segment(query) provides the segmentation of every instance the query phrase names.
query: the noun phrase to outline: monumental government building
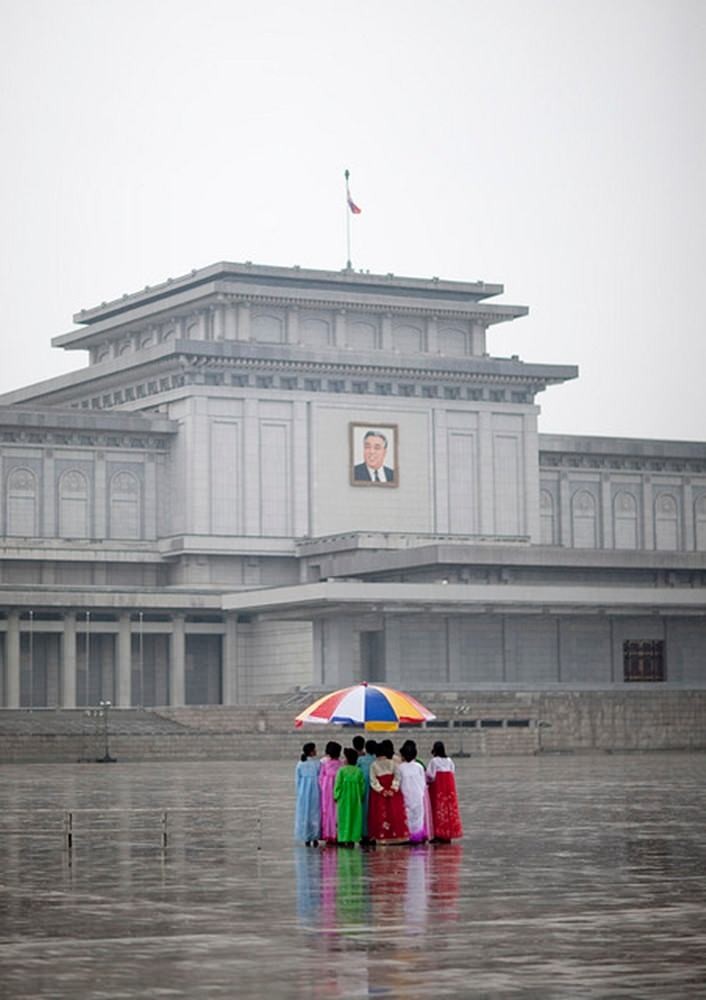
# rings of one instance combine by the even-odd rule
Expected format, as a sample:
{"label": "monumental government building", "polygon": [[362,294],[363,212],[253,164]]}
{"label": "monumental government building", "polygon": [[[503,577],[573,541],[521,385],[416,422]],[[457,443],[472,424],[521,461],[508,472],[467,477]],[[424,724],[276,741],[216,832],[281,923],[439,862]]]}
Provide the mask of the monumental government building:
{"label": "monumental government building", "polygon": [[0,707],[87,707],[105,699],[117,706],[245,705],[295,688],[333,689],[363,678],[415,691],[662,690],[706,687],[706,443],[538,434],[538,395],[578,376],[573,365],[529,363],[492,354],[493,326],[522,318],[527,308],[495,303],[502,285],[220,262],[76,314],[77,329],[54,338],[54,346],[88,353],[87,367],[0,396]]}

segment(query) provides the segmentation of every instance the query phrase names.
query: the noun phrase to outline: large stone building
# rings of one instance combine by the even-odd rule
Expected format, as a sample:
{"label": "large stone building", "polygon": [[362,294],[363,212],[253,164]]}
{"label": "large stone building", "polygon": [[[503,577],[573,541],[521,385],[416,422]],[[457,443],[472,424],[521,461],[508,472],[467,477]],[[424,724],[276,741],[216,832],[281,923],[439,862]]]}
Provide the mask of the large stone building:
{"label": "large stone building", "polygon": [[[74,706],[110,700],[117,705],[243,704],[296,686],[337,687],[356,679],[381,679],[413,689],[606,689],[637,683],[694,689],[706,681],[706,444],[539,435],[537,394],[578,375],[576,368],[495,357],[489,351],[493,325],[522,317],[527,309],[494,303],[500,285],[221,263],[77,314],[78,329],[53,339],[56,347],[89,352],[86,368],[0,396],[0,706]],[[385,481],[374,483],[364,462],[366,440],[384,454]]]}

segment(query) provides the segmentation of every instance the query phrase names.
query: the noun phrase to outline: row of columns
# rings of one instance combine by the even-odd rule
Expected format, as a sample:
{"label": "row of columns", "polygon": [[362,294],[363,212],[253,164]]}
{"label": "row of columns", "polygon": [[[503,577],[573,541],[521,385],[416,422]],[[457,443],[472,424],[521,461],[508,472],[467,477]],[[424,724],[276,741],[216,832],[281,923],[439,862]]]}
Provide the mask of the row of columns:
{"label": "row of columns", "polygon": [[[77,633],[91,635],[90,612],[65,614],[61,636],[61,682],[60,701],[61,707],[76,708],[77,681]],[[20,636],[22,631],[42,632],[42,622],[27,623],[22,621],[20,610],[14,609],[7,612],[5,640],[5,668],[6,708],[20,708],[20,681],[21,671]],[[168,630],[170,638],[169,660],[170,666],[170,706],[185,705],[186,649],[187,624],[184,615],[174,614],[170,623],[161,624],[160,631]],[[118,619],[115,685],[115,703],[117,707],[129,707],[131,702],[132,636],[136,630],[129,612],[122,612]],[[222,634],[222,704],[236,704],[238,699],[237,656],[237,627],[235,615],[227,615]],[[80,620],[82,613],[86,615],[85,621]]]}

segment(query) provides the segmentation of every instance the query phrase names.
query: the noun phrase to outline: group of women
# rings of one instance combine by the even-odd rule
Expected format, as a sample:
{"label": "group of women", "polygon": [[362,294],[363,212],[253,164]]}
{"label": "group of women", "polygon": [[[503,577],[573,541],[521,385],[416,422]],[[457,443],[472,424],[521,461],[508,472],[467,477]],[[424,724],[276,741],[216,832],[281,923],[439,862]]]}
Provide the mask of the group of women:
{"label": "group of women", "polygon": [[454,764],[441,741],[434,742],[431,759],[425,767],[417,758],[417,749],[414,740],[406,740],[396,754],[391,740],[366,740],[359,735],[353,738],[353,746],[344,748],[336,741],[327,742],[325,755],[319,759],[314,742],[305,743],[296,770],[295,839],[316,847],[321,840],[330,845],[352,847],[356,844],[417,844],[427,842],[448,842],[463,835],[456,789]]}

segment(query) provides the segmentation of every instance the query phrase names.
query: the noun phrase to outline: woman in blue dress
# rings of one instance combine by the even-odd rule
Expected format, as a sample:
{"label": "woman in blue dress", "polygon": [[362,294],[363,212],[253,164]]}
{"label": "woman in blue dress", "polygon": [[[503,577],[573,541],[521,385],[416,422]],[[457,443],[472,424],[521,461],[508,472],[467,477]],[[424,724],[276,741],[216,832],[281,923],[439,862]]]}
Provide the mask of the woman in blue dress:
{"label": "woman in blue dress", "polygon": [[296,802],[294,832],[295,840],[304,841],[305,845],[317,847],[321,828],[320,793],[318,778],[320,766],[315,743],[309,742],[304,744],[300,760],[297,764],[295,773],[296,785]]}

